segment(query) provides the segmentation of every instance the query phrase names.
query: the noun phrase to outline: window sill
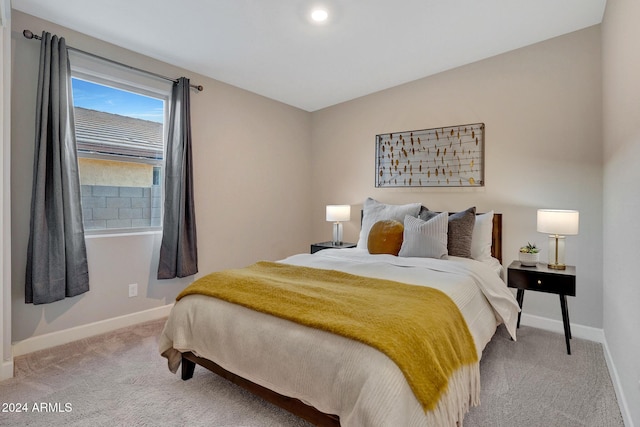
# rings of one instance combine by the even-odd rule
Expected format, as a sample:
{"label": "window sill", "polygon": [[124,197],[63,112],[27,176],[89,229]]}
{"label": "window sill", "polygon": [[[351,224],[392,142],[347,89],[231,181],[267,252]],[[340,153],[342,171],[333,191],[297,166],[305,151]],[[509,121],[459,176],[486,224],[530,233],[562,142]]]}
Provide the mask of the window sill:
{"label": "window sill", "polygon": [[101,230],[93,230],[85,231],[85,239],[123,237],[143,236],[148,235],[162,235],[162,228],[157,229],[147,230],[139,229],[125,230],[121,229]]}

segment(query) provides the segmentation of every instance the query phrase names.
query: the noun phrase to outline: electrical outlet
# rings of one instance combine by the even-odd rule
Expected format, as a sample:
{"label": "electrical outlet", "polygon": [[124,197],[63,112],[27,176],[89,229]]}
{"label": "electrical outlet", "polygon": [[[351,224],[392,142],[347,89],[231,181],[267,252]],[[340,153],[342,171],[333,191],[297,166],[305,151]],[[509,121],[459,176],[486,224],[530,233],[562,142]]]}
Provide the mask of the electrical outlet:
{"label": "electrical outlet", "polygon": [[134,284],[129,284],[129,297],[136,297],[138,294],[138,287],[137,283],[132,283]]}

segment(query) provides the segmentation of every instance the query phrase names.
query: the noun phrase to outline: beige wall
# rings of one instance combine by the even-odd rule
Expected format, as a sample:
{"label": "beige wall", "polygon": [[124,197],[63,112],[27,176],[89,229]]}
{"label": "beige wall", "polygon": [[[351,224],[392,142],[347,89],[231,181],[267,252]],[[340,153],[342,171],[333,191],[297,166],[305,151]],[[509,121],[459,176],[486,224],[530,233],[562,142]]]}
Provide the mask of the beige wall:
{"label": "beige wall", "polygon": [[[41,335],[169,304],[190,279],[157,281],[155,276],[160,235],[146,234],[134,236],[94,237],[87,240],[90,274],[91,292],[49,305],[24,305],[24,284],[32,176],[34,121],[39,43],[23,38],[22,29],[29,29],[37,34],[44,30],[63,36],[71,46],[161,74],[178,77],[184,75],[206,88],[202,93],[192,93],[191,103],[195,192],[200,275],[214,270],[245,265],[261,259],[275,260],[294,253],[308,251],[310,239],[310,113],[283,104],[190,72],[153,60],[14,10],[12,25],[12,60],[13,64],[12,99],[12,269],[12,329],[14,342]],[[128,283],[139,283],[139,297],[128,298]]]}
{"label": "beige wall", "polygon": [[85,158],[78,158],[80,185],[87,185],[111,186],[134,187],[151,187],[153,183],[153,165],[138,163]]}
{"label": "beige wall", "polygon": [[640,69],[640,28],[637,23],[640,13],[640,2],[633,0],[608,0],[602,27],[603,37],[603,88],[604,174],[604,329],[610,353],[616,366],[620,383],[629,412],[625,414],[627,426],[640,425],[640,311],[637,306],[640,301],[640,287],[636,267],[636,249],[640,240],[640,226],[635,217],[640,208],[640,191],[637,186],[640,181]]}
{"label": "beige wall", "polygon": [[[315,112],[312,118],[312,195],[313,240],[327,239],[332,231],[323,218],[324,204],[356,204],[352,221],[345,225],[345,240],[355,242],[358,238],[360,206],[367,196],[389,203],[421,202],[433,210],[460,210],[475,205],[479,211],[495,210],[504,214],[503,256],[506,264],[517,257],[518,247],[529,242],[537,242],[543,249],[543,260],[547,257],[547,236],[536,232],[536,209],[541,208],[564,208],[580,210],[580,235],[567,238],[567,263],[578,266],[578,296],[569,300],[572,322],[597,328],[602,328],[602,249],[601,74],[600,27],[596,26]],[[485,122],[486,187],[476,189],[374,189],[374,146],[376,134],[477,122]],[[525,313],[560,320],[559,298],[555,295],[530,292],[525,296]]]}

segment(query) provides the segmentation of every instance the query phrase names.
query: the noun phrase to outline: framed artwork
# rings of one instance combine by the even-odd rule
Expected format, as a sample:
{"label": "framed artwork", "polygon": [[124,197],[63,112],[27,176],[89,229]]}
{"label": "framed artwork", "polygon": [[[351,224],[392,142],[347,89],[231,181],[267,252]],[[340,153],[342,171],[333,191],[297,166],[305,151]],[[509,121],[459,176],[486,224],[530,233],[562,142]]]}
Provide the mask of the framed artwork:
{"label": "framed artwork", "polygon": [[477,187],[484,186],[484,123],[477,123],[412,131],[398,132],[376,135],[376,170],[375,187]]}

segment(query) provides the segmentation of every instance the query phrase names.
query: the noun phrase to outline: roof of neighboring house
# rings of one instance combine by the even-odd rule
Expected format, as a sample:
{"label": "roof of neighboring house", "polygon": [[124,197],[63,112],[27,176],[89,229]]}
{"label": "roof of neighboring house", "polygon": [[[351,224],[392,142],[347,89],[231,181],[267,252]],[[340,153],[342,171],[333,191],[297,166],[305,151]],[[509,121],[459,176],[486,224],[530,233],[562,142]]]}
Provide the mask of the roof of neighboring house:
{"label": "roof of neighboring house", "polygon": [[163,159],[163,124],[156,122],[138,119],[79,107],[75,107],[75,120],[77,147],[79,151],[142,158]]}

